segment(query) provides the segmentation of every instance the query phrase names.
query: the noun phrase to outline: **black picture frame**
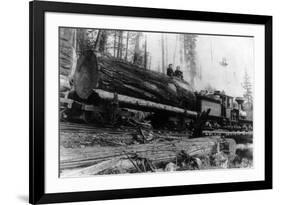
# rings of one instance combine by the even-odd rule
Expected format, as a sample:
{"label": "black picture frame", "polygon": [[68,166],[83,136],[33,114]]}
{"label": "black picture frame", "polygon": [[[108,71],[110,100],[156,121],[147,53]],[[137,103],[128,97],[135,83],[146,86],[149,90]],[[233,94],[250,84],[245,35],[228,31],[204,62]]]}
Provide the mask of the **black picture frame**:
{"label": "black picture frame", "polygon": [[[29,127],[30,136],[29,153],[30,151],[29,180],[29,202],[35,204],[82,201],[101,200],[131,198],[176,195],[222,192],[269,189],[272,188],[272,16],[220,13],[162,9],[96,5],[86,4],[32,1],[29,6],[30,18],[30,60],[30,86],[30,100],[29,115],[30,129]],[[44,161],[45,155],[44,133],[45,129],[44,123],[45,111],[45,104],[44,57],[45,21],[44,12],[78,13],[81,14],[92,14],[118,16],[145,17],[168,19],[196,20],[201,21],[234,23],[257,24],[265,26],[265,128],[265,181],[257,181],[230,183],[191,185],[129,189],[98,191],[92,191],[68,193],[45,193],[45,165]]]}

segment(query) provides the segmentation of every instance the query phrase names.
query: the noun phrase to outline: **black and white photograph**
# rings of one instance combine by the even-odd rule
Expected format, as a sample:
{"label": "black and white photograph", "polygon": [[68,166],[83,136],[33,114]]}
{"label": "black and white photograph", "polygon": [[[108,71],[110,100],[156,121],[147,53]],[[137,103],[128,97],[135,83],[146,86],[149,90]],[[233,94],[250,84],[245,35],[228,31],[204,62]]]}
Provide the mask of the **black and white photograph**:
{"label": "black and white photograph", "polygon": [[254,159],[253,133],[254,87],[255,59],[254,52],[255,38],[251,36],[200,33],[188,33],[134,30],[118,30],[103,28],[58,27],[59,36],[59,63],[58,67],[59,77],[59,132],[58,136],[59,144],[59,178],[84,177],[93,177],[97,175],[138,174],[142,173],[151,174],[158,172],[187,172],[212,171],[220,169],[251,169],[255,168]]}
{"label": "black and white photograph", "polygon": [[[34,1],[30,3],[29,18],[29,93],[29,200],[31,204],[44,203],[74,202],[197,194],[272,189],[272,153],[272,16],[268,15],[220,11],[164,8],[151,5],[145,7],[59,2]],[[225,203],[229,198],[214,197]],[[18,89],[20,84],[13,80]]]}
{"label": "black and white photograph", "polygon": [[0,204],[7,205],[35,204],[96,205],[182,205],[215,205],[274,204],[280,200],[281,180],[280,176],[281,136],[281,77],[281,13],[278,1],[212,0],[185,1],[76,0],[16,0],[2,2],[1,19],[1,104],[1,193]]}

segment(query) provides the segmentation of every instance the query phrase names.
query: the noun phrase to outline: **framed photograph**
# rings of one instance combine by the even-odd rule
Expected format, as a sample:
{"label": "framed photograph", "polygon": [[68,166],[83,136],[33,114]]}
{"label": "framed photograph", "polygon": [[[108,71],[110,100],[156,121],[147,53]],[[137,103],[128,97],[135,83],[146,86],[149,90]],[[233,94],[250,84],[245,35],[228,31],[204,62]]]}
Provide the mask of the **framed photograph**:
{"label": "framed photograph", "polygon": [[272,189],[272,16],[161,9],[34,1],[30,5],[30,203],[35,204],[175,195],[252,190]]}

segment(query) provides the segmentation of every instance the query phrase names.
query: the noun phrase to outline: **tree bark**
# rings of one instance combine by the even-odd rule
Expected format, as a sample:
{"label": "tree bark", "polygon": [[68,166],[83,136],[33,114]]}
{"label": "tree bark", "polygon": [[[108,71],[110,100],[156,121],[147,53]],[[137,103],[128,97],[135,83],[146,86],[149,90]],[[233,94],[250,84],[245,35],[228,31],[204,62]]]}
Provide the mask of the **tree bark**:
{"label": "tree bark", "polygon": [[146,70],[136,65],[117,60],[115,58],[105,57],[96,58],[95,54],[89,52],[88,54],[80,56],[75,73],[74,84],[74,88],[79,97],[86,100],[93,92],[93,89],[99,89],[114,93],[137,98],[163,104],[182,108],[190,110],[194,110],[196,101],[193,88],[185,81],[174,78],[171,78],[167,75],[152,71]]}

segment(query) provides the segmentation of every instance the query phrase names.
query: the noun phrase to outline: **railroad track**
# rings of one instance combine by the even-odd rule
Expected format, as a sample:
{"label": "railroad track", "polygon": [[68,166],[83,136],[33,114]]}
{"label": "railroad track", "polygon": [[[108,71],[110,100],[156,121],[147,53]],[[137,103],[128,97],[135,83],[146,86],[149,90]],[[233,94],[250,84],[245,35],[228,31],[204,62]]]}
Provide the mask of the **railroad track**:
{"label": "railroad track", "polygon": [[128,130],[127,128],[122,130],[117,128],[111,127],[97,127],[97,125],[89,125],[77,123],[64,122],[60,122],[60,131],[66,131],[79,132],[96,133],[104,132],[113,134],[117,134],[122,133],[126,130],[127,131],[135,131],[132,129]]}
{"label": "railroad track", "polygon": [[212,131],[203,131],[203,136],[207,137],[214,136],[224,136],[226,138],[231,138],[235,140],[237,144],[249,144],[253,143],[253,133],[252,131],[248,132],[244,131],[227,131],[219,130],[216,130]]}
{"label": "railroad track", "polygon": [[246,132],[248,131],[224,131],[216,130],[218,131],[214,130],[216,131],[203,131],[203,135],[205,136],[220,135],[230,136],[233,135],[253,135],[253,132],[251,131]]}
{"label": "railroad track", "polygon": [[[139,131],[137,129],[133,127],[125,127],[117,128],[108,126],[100,127],[96,126],[98,125],[93,125],[76,123],[66,122],[60,122],[60,131],[71,132],[75,132],[96,133],[100,133],[102,132],[110,134],[123,134],[124,132],[133,134]],[[253,131],[235,131],[215,130],[204,130],[203,132],[203,136],[222,136],[222,135],[226,137],[237,136],[249,136],[249,137],[253,135]],[[153,130],[154,133],[176,136],[185,136],[188,134],[174,131],[160,130]]]}

